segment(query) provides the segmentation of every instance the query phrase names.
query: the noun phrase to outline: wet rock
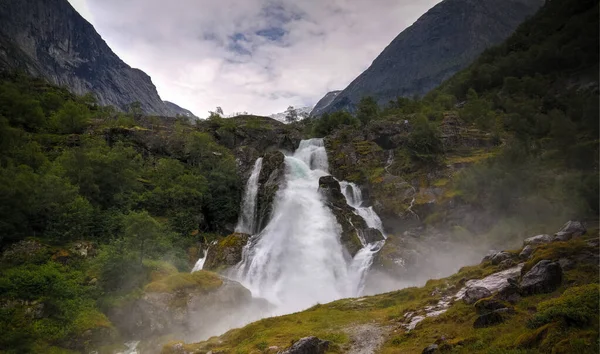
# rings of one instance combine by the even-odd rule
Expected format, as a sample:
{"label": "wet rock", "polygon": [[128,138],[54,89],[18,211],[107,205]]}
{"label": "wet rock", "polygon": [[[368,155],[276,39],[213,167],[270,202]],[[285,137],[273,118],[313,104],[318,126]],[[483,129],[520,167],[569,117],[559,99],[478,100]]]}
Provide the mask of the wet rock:
{"label": "wet rock", "polygon": [[491,263],[494,265],[498,265],[502,262],[506,260],[510,259],[514,256],[513,255],[507,252],[503,251],[497,253],[491,257]]}
{"label": "wet rock", "polygon": [[510,286],[514,279],[520,275],[523,264],[520,264],[515,267],[492,274],[482,279],[474,279],[467,281],[465,285],[455,296],[456,299],[462,299],[469,288],[480,286],[486,288],[493,293],[495,292],[499,292],[506,288]]}
{"label": "wet rock", "polygon": [[513,304],[517,303],[521,299],[520,292],[520,287],[519,287],[516,279],[508,279],[509,285],[500,290],[495,296],[495,298],[500,300],[509,302]]}
{"label": "wet rock", "polygon": [[560,264],[557,262],[553,262],[549,260],[543,260],[539,262],[530,270],[524,275],[520,284],[521,292],[525,295],[529,295],[552,292],[559,287],[562,281],[562,270]]}
{"label": "wet rock", "polygon": [[324,354],[329,347],[330,342],[322,340],[316,337],[312,336],[308,337],[302,338],[293,344],[291,347],[284,351],[278,352],[281,354]]}
{"label": "wet rock", "polygon": [[575,263],[573,260],[566,258],[562,258],[558,260],[559,265],[560,263],[561,268],[563,271],[567,271],[572,269],[575,267]]}
{"label": "wet rock", "polygon": [[209,247],[203,269],[216,271],[219,270],[236,265],[242,260],[243,249],[248,242],[250,235],[241,233],[234,233],[219,241],[216,245]]}
{"label": "wet rock", "polygon": [[504,319],[500,312],[495,311],[493,312],[487,313],[479,316],[475,321],[473,324],[474,329],[475,328],[484,328],[493,326],[501,323],[504,322]]}
{"label": "wet rock", "polygon": [[522,250],[519,255],[519,258],[524,260],[529,259],[529,258],[535,249],[535,248],[530,245],[526,245]]}
{"label": "wet rock", "polygon": [[467,289],[464,295],[463,300],[466,304],[473,304],[479,300],[485,298],[492,296],[492,294],[487,288],[478,286],[471,288]]}
{"label": "wet rock", "polygon": [[432,354],[438,352],[438,350],[439,346],[437,344],[434,344],[430,345],[424,349],[423,348],[422,354]]}
{"label": "wet rock", "polygon": [[363,247],[361,236],[368,243],[383,240],[383,235],[376,229],[369,228],[363,218],[355,214],[355,209],[347,204],[345,197],[342,193],[339,182],[332,176],[324,176],[319,179],[319,190],[325,200],[327,205],[335,216],[337,222],[342,227],[341,242],[352,257]]}
{"label": "wet rock", "polygon": [[529,245],[534,246],[538,245],[552,242],[552,236],[545,234],[541,234],[543,235],[539,235],[531,237],[530,237],[524,240],[524,244],[525,246]]}
{"label": "wet rock", "polygon": [[491,261],[492,257],[498,253],[498,251],[496,250],[490,250],[484,258],[482,259],[482,263],[488,262]]}
{"label": "wet rock", "polygon": [[485,298],[476,302],[474,306],[478,314],[486,314],[494,311],[500,309],[507,308],[508,306],[506,304],[499,300],[494,298]]}
{"label": "wet rock", "polygon": [[263,158],[262,167],[258,179],[258,186],[256,207],[257,213],[257,230],[260,231],[267,225],[271,218],[273,203],[276,194],[284,180],[285,172],[285,156],[279,151],[274,151],[265,154]]}
{"label": "wet rock", "polygon": [[83,258],[87,258],[89,256],[94,256],[96,253],[96,249],[95,245],[91,242],[85,241],[80,241],[72,244],[70,248],[71,253]]}
{"label": "wet rock", "polygon": [[562,228],[560,231],[555,234],[553,240],[556,241],[567,241],[574,237],[580,236],[586,233],[586,229],[582,222],[576,221],[568,221]]}
{"label": "wet rock", "polygon": [[511,259],[506,259],[499,263],[499,268],[503,270],[508,269],[514,266],[515,264],[515,262]]}

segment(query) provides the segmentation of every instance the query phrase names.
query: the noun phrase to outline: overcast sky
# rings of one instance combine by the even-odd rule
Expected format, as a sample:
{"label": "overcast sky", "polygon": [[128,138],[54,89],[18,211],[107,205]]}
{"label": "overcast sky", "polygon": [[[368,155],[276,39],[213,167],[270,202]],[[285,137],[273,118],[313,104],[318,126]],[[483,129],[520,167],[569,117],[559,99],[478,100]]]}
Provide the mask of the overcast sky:
{"label": "overcast sky", "polygon": [[143,70],[150,75],[162,98],[174,102],[201,117],[208,116],[207,111],[221,105],[226,114],[244,111],[257,114],[269,114],[283,111],[289,105],[300,107],[314,104],[328,91],[344,88],[370,64],[392,39],[440,0],[168,0],[68,0],[92,24],[112,49],[129,65]]}

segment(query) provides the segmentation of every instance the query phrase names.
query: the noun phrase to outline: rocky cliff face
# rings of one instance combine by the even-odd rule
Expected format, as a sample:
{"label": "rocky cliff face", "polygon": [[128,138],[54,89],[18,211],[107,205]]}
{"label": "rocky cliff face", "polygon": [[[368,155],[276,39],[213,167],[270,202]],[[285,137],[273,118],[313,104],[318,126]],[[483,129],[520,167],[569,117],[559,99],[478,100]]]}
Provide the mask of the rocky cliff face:
{"label": "rocky cliff face", "polygon": [[545,2],[541,0],[510,0],[506,1],[488,0],[445,0],[430,10],[394,39],[391,43],[374,61],[371,66],[340,93],[325,108],[318,111],[319,103],[313,111],[312,116],[340,110],[352,110],[363,96],[373,96],[381,106],[400,96],[407,97],[425,94],[473,61],[484,49],[501,42],[509,36],[525,18],[533,14]]}
{"label": "rocky cliff face", "polygon": [[340,90],[335,90],[337,91],[332,91],[327,93],[324,97],[320,99],[310,113],[310,116],[318,116],[324,113],[329,106],[342,91]]}
{"label": "rocky cliff face", "polygon": [[4,0],[0,4],[0,70],[23,70],[35,76],[41,76],[55,84],[68,87],[73,93],[79,94],[94,93],[100,105],[111,105],[124,110],[130,103],[139,101],[144,112],[148,114],[167,116],[174,116],[178,113],[161,100],[150,77],[143,71],[129,67],[110,49],[91,24],[78,14],[66,0]]}

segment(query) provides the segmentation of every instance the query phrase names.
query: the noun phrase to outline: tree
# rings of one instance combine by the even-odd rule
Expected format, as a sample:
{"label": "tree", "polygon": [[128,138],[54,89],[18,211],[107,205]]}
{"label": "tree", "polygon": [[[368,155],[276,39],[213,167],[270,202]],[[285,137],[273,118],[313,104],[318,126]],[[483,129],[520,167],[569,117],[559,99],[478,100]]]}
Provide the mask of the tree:
{"label": "tree", "polygon": [[82,133],[89,124],[90,116],[90,111],[86,105],[72,101],[68,101],[54,114],[52,116],[50,120],[50,124],[53,130],[59,133],[66,134],[77,134]]}
{"label": "tree", "polygon": [[286,113],[286,117],[285,118],[288,123],[296,122],[298,119],[298,113],[296,109],[292,106],[289,106],[285,112]]}
{"label": "tree", "polygon": [[125,242],[128,248],[133,251],[139,253],[139,263],[141,264],[146,254],[151,253],[157,249],[160,249],[161,243],[165,242],[161,239],[162,231],[159,223],[145,211],[141,212],[133,212],[126,216],[124,220],[125,227],[124,234]]}
{"label": "tree", "polygon": [[128,108],[128,112],[133,115],[134,118],[139,118],[142,116],[143,112],[141,102],[137,101],[130,103],[129,107]]}
{"label": "tree", "polygon": [[368,97],[363,97],[360,101],[358,105],[357,115],[356,117],[360,120],[363,125],[365,125],[371,120],[376,118],[379,114],[379,109],[377,103],[373,97],[367,96]]}

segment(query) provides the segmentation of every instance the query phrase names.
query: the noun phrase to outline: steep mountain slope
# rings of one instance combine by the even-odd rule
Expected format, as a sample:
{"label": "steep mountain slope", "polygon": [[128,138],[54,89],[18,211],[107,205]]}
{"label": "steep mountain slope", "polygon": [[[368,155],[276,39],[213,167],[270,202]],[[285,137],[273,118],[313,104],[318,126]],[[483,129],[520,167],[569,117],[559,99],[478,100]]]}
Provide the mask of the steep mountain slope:
{"label": "steep mountain slope", "polygon": [[324,97],[320,99],[312,110],[310,114],[312,116],[318,116],[325,112],[325,111],[334,100],[342,91],[341,90],[337,90],[335,91],[331,91],[327,93]]}
{"label": "steep mountain slope", "polygon": [[485,49],[506,39],[526,17],[530,16],[543,4],[543,0],[511,0],[507,1],[489,0],[445,0],[431,9],[406,30],[396,37],[374,61],[371,66],[338,95],[332,103],[322,112],[314,112],[315,115],[342,110],[353,110],[363,96],[373,96],[381,106],[400,96],[407,97],[425,94],[471,62]]}
{"label": "steep mountain slope", "polygon": [[167,116],[175,116],[178,112],[174,111],[161,100],[150,77],[142,71],[128,66],[113,52],[90,24],[74,10],[67,0],[49,0],[45,1],[27,0],[7,0],[0,3],[0,70],[23,70],[35,76],[41,76],[55,84],[68,87],[75,94],[83,94],[93,92],[101,105],[112,105],[125,110],[128,104],[139,101],[145,113]]}
{"label": "steep mountain slope", "polygon": [[180,115],[191,118],[199,118],[192,113],[192,112],[184,108],[183,108],[176,104],[168,101],[164,101],[165,104],[168,109],[178,115]]}

